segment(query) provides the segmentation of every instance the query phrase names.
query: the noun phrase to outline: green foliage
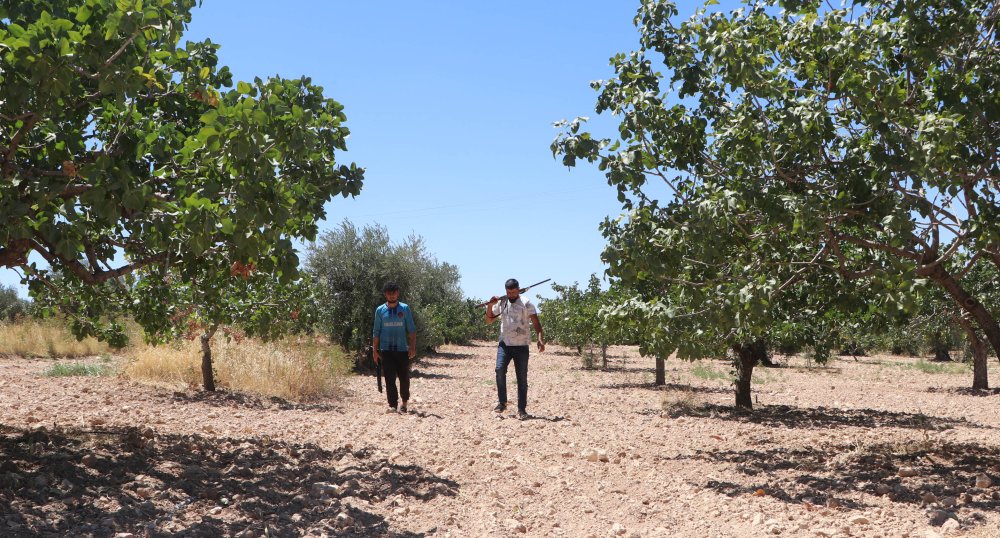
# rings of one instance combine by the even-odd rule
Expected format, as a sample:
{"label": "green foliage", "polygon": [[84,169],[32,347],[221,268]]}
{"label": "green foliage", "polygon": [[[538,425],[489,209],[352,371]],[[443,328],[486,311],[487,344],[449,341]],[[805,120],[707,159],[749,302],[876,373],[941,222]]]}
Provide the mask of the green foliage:
{"label": "green foliage", "polygon": [[[59,309],[71,313],[78,336],[93,335],[122,344],[121,315],[132,312],[152,335],[165,334],[172,323],[188,321],[176,311],[197,308],[199,321],[210,324],[244,321],[263,335],[280,314],[251,311],[281,295],[264,296],[296,286],[299,266],[292,239],[314,240],[331,198],[359,194],[364,171],[354,165],[337,165],[333,152],[346,149],[347,130],[342,105],[327,97],[309,78],[287,79],[276,77],[235,83],[228,68],[218,64],[217,45],[209,40],[179,44],[197,0],[130,1],[114,0],[51,1],[29,0],[4,4],[0,32],[0,266],[21,268],[44,315]],[[233,279],[232,268],[253,267],[253,278]],[[41,255],[48,268],[27,260],[31,252]],[[157,315],[144,315],[142,309],[154,306]]]}
{"label": "green foliage", "polygon": [[721,372],[713,367],[700,364],[695,364],[691,369],[691,373],[697,378],[709,381],[712,380],[718,380],[731,381],[733,377],[732,373]]}
{"label": "green foliage", "polygon": [[12,287],[0,286],[0,322],[6,321],[12,322],[27,315],[29,310],[30,302],[20,298],[16,289]]}
{"label": "green foliage", "polygon": [[913,363],[906,363],[902,365],[904,368],[917,370],[924,373],[931,374],[963,374],[968,373],[969,369],[967,365],[943,363],[937,363],[927,362],[922,359]]}
{"label": "green foliage", "polygon": [[426,250],[422,237],[412,236],[397,244],[392,242],[386,229],[380,225],[366,226],[360,230],[348,221],[343,221],[338,229],[325,233],[317,244],[310,247],[307,259],[307,270],[313,279],[318,315],[321,324],[335,342],[356,353],[363,351],[370,343],[375,308],[385,301],[382,289],[385,282],[394,280],[401,288],[400,300],[411,307],[417,327],[418,349],[431,349],[446,342],[463,342],[472,337],[478,324],[483,323],[480,317],[472,316],[469,301],[463,300],[459,284],[460,277],[456,266],[438,260]]}
{"label": "green foliage", "polygon": [[593,348],[600,348],[605,359],[607,346],[619,344],[631,344],[638,341],[638,327],[629,319],[605,315],[602,310],[606,307],[614,304],[618,297],[618,290],[603,291],[600,286],[600,281],[596,275],[591,275],[586,289],[580,290],[577,283],[569,286],[552,283],[552,289],[559,295],[553,299],[542,299],[539,304],[544,321],[546,337],[548,341],[577,349],[583,355],[588,367],[592,365]]}
{"label": "green foliage", "polygon": [[[760,341],[798,342],[811,347],[818,358],[827,357],[849,325],[915,311],[920,290],[928,282],[943,289],[1000,350],[1000,330],[984,299],[960,280],[963,272],[981,264],[1000,266],[1000,194],[994,185],[1000,170],[996,141],[1000,131],[1000,107],[995,98],[1000,79],[997,44],[991,29],[1000,23],[1000,13],[991,1],[860,2],[851,9],[833,9],[817,3],[797,3],[789,10],[773,9],[784,2],[751,2],[729,14],[703,9],[681,20],[674,3],[658,0],[643,2],[634,20],[640,32],[640,51],[614,56],[615,78],[595,83],[598,113],[609,112],[619,119],[618,140],[600,139],[581,129],[583,119],[567,122],[551,147],[568,167],[582,160],[598,164],[629,214],[603,224],[609,274],[635,293],[614,311],[649,324],[642,350],[664,356],[675,349],[682,358],[713,356],[731,346]],[[951,264],[964,255],[965,266]]]}
{"label": "green foliage", "polygon": [[114,369],[108,364],[91,364],[75,362],[73,363],[65,363],[57,362],[41,374],[48,377],[94,376],[109,376],[114,374]]}
{"label": "green foliage", "polygon": [[481,302],[470,299],[466,299],[460,302],[453,301],[432,303],[422,307],[421,312],[426,334],[423,339],[425,347],[436,348],[443,344],[466,344],[475,339],[480,340],[491,339],[490,328],[483,320],[483,308],[475,306]]}

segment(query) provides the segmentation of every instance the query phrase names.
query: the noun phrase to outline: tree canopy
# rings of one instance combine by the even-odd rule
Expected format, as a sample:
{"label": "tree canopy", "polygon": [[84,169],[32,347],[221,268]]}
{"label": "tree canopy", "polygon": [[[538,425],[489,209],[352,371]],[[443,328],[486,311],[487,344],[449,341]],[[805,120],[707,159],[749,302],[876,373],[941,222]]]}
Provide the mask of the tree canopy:
{"label": "tree canopy", "polygon": [[[329,98],[309,78],[287,79],[276,77],[235,82],[228,68],[218,64],[218,46],[209,40],[179,44],[196,0],[82,0],[27,0],[0,3],[0,266],[19,269],[35,297],[47,295],[88,321],[108,316],[111,302],[130,306],[141,272],[196,288],[230,277],[232,266],[249,267],[282,283],[294,282],[299,266],[292,239],[314,240],[327,203],[334,197],[359,194],[364,170],[335,162],[334,150],[344,150],[348,132],[342,105]],[[146,285],[142,291],[169,300],[166,286]],[[100,333],[100,325],[87,322],[76,325],[79,333]]]}
{"label": "tree canopy", "polygon": [[[569,167],[581,159],[600,164],[630,215],[603,225],[612,245],[605,253],[613,275],[652,286],[689,283],[681,312],[706,332],[727,335],[733,328],[734,311],[715,308],[718,303],[740,303],[746,312],[772,311],[777,301],[790,292],[819,305],[840,308],[853,287],[876,291],[879,309],[911,308],[914,291],[924,280],[940,287],[975,323],[996,350],[1000,350],[1000,327],[982,301],[962,286],[962,275],[977,263],[1000,264],[1000,154],[996,145],[1000,131],[1000,57],[997,44],[1000,9],[995,2],[983,0],[858,1],[840,10],[816,2],[782,1],[749,2],[728,14],[703,8],[681,21],[674,3],[657,0],[642,3],[635,20],[640,33],[640,50],[614,57],[615,78],[593,83],[599,93],[597,110],[621,118],[616,143],[581,130],[581,120],[569,122],[552,147]],[[748,336],[774,323],[764,316],[756,327],[743,325]],[[967,254],[966,266],[951,271],[948,261]],[[807,286],[819,285],[830,301],[819,301]],[[670,197],[661,203],[659,191]]]}
{"label": "tree canopy", "polygon": [[365,226],[360,229],[349,221],[343,221],[338,228],[323,234],[318,242],[310,247],[306,267],[314,283],[317,312],[321,324],[335,342],[356,353],[363,351],[371,342],[371,332],[375,308],[385,301],[382,289],[386,282],[393,281],[400,286],[400,300],[412,307],[417,328],[419,349],[433,348],[448,341],[462,342],[477,335],[482,324],[482,311],[463,298],[459,284],[460,276],[457,266],[436,259],[427,249],[422,238],[412,235],[402,242],[393,242],[386,228],[380,225]]}

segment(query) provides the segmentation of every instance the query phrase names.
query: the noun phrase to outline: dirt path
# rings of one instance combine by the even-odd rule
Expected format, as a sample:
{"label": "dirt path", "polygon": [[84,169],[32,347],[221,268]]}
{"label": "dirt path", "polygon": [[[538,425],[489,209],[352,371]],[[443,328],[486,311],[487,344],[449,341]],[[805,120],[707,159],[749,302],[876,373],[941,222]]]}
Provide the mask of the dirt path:
{"label": "dirt path", "polygon": [[[613,371],[581,370],[579,359],[561,349],[531,356],[528,421],[515,420],[512,407],[498,419],[494,414],[493,345],[451,346],[415,367],[410,415],[388,414],[370,376],[349,379],[342,398],[324,404],[300,406],[224,393],[210,396],[138,385],[111,378],[40,378],[47,361],[0,358],[0,535],[203,536],[604,536],[996,536],[1000,527],[1000,394],[970,394],[971,373],[924,373],[911,360],[888,357],[838,360],[828,368],[804,368],[800,360],[785,361],[785,368],[758,370],[754,388],[758,411],[751,415],[733,412],[729,383],[712,377],[729,371],[725,362],[668,362],[667,388],[653,388],[652,359],[639,358],[632,350],[614,349]],[[511,400],[517,400],[512,367],[508,382]]]}

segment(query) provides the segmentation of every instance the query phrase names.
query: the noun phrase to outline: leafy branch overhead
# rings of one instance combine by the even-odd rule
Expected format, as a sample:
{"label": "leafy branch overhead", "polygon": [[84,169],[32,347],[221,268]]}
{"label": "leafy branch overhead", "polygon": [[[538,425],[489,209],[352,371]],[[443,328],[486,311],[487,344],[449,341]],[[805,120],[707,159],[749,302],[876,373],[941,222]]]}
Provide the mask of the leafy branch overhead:
{"label": "leafy branch overhead", "polygon": [[[293,238],[314,240],[327,203],[335,196],[356,196],[362,187],[363,169],[335,162],[335,150],[344,150],[347,136],[343,106],[328,97],[309,78],[285,79],[278,77],[235,83],[228,67],[218,65],[218,46],[210,41],[179,43],[196,0],[89,0],[74,2],[36,0],[3,4],[0,16],[0,266],[21,269],[34,294],[56,293],[74,283],[93,288],[92,308],[111,287],[131,285],[140,268],[157,267],[182,283],[206,282],[227,275],[232,263],[253,264],[257,271],[288,283],[296,279],[298,260],[292,245]],[[34,254],[48,263],[40,266]]]}

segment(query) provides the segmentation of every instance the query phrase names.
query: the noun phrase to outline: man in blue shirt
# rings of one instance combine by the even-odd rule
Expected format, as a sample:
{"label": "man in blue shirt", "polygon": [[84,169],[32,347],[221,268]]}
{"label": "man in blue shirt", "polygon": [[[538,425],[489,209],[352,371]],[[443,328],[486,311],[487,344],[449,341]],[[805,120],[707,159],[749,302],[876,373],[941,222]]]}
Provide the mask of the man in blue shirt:
{"label": "man in blue shirt", "polygon": [[[398,410],[403,413],[407,413],[407,404],[410,395],[409,386],[409,361],[416,356],[416,328],[411,311],[407,304],[399,302],[399,286],[393,282],[387,282],[383,288],[386,303],[376,308],[373,329],[373,358],[376,363],[381,365],[386,383],[386,391],[389,407],[387,412],[396,412],[398,399],[401,395],[402,403]],[[399,377],[399,393],[396,387],[396,377]]]}

